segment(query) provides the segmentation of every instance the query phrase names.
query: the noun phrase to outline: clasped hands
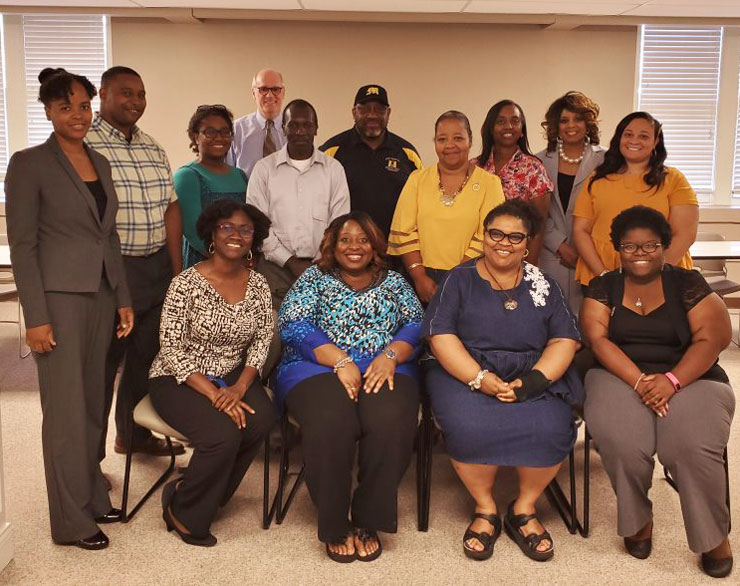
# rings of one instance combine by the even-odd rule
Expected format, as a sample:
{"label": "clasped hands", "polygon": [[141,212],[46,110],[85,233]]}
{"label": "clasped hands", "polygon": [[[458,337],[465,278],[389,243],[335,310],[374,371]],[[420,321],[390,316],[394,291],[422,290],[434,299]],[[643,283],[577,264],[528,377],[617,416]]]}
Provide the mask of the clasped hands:
{"label": "clasped hands", "polygon": [[670,380],[664,374],[650,374],[642,377],[636,385],[635,391],[640,397],[645,406],[654,411],[658,417],[666,417],[669,411],[669,400],[676,392]]}
{"label": "clasped hands", "polygon": [[[396,362],[382,354],[374,359],[368,367],[363,376],[355,363],[351,362],[342,367],[337,370],[337,375],[341,383],[345,388],[350,399],[357,402],[360,391],[363,387],[366,393],[377,393],[387,381],[390,390],[394,389],[394,377],[396,366]],[[364,386],[361,380],[365,379]]]}
{"label": "clasped hands", "polygon": [[503,402],[516,402],[517,400],[515,389],[520,388],[523,384],[521,379],[518,378],[510,382],[505,382],[494,373],[489,371],[485,375],[481,383],[480,392],[494,397]]}
{"label": "clasped hands", "polygon": [[245,429],[247,425],[246,417],[246,413],[254,414],[256,412],[246,403],[242,399],[247,389],[247,387],[238,383],[234,385],[219,387],[214,382],[214,390],[211,397],[212,405],[217,409],[225,413],[232,419],[239,429]]}

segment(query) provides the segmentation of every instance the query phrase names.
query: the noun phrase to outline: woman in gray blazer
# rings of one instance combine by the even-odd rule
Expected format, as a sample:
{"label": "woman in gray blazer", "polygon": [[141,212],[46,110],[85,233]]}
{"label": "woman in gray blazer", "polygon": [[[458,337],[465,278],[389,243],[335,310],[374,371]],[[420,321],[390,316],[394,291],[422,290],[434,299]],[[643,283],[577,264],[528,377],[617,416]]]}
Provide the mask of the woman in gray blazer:
{"label": "woman in gray blazer", "polygon": [[582,297],[580,284],[575,281],[575,268],[578,257],[572,238],[573,210],[576,198],[587,178],[603,160],[605,149],[599,146],[598,105],[579,91],[570,91],[553,102],[549,108],[542,123],[548,142],[547,148],[535,155],[542,161],[555,188],[551,198],[549,215],[546,223],[543,248],[540,254],[539,265],[541,269],[556,279],[560,285],[572,311],[578,313]]}
{"label": "woman in gray blazer", "polygon": [[119,338],[130,334],[134,316],[125,279],[115,219],[118,206],[108,160],[82,143],[92,120],[91,100],[97,92],[87,78],[58,69],[46,69],[38,76],[41,83],[39,98],[55,130],[44,144],[16,152],[10,160],[5,181],[7,224],[12,266],[27,326],[27,341],[36,358],[43,416],[42,439],[52,537],[55,543],[99,550],[108,546],[108,539],[97,524],[120,521],[120,510],[113,509],[98,461],[98,450],[103,428],[105,359],[113,329],[116,307],[120,317]]}

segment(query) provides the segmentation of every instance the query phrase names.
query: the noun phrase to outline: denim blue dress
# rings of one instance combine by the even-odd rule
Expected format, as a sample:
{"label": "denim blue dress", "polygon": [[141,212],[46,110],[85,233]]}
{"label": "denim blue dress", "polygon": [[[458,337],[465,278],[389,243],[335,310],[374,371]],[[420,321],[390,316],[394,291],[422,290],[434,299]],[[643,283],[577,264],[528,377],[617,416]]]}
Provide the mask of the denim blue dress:
{"label": "denim blue dress", "polygon": [[[519,302],[514,311],[503,308],[508,295],[491,288],[490,284],[477,273],[475,258],[452,269],[439,287],[425,314],[422,327],[422,336],[453,334],[460,339],[473,358],[485,369],[494,372],[505,381],[512,381],[529,371],[539,359],[548,341],[554,338],[581,339],[575,319],[568,308],[557,282],[532,265],[524,263],[522,280],[516,288],[506,292]],[[444,434],[448,453],[456,460],[467,463],[512,466],[547,467],[561,462],[571,450],[576,435],[571,406],[583,402],[583,387],[573,366],[542,395],[523,402],[506,403],[479,392],[472,392],[466,383],[453,377],[435,360],[426,367],[426,385],[434,414]]]}

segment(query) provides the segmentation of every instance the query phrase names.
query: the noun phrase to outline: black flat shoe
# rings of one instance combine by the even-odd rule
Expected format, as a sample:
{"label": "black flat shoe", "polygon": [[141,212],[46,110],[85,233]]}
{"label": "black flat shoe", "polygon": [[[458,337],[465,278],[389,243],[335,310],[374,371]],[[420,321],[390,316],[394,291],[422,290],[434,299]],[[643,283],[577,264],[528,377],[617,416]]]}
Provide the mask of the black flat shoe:
{"label": "black flat shoe", "polygon": [[624,543],[626,549],[629,554],[638,559],[646,559],[650,556],[652,549],[652,537],[642,540],[634,540],[625,536]]}
{"label": "black flat shoe", "polygon": [[726,577],[731,573],[733,566],[733,557],[723,558],[719,559],[713,558],[702,552],[701,557],[701,567],[704,572],[711,577],[716,578],[722,578]]}
{"label": "black flat shoe", "polygon": [[[537,518],[536,514],[513,514],[513,501],[509,506],[506,514],[504,518],[504,527],[508,535],[519,547],[524,554],[531,559],[537,561],[549,561],[554,555],[554,542],[548,531],[538,534],[530,534],[525,536],[520,529],[530,521]],[[544,540],[548,540],[551,544],[550,549],[544,552],[537,550],[537,546]]]}
{"label": "black flat shoe", "polygon": [[108,524],[117,522],[121,522],[122,512],[120,509],[115,508],[111,508],[108,512],[101,516],[94,518],[95,522],[99,524]]}
{"label": "black flat shoe", "polygon": [[[469,525],[463,536],[463,550],[465,555],[472,559],[480,561],[488,559],[492,556],[495,543],[501,534],[502,528],[502,524],[501,517],[497,514],[474,513],[472,517],[473,522],[477,518],[483,519],[489,522],[493,527],[493,533],[479,532],[474,532]],[[477,539],[483,546],[484,550],[478,551],[471,547],[466,543],[471,539]]]}
{"label": "black flat shoe", "polygon": [[382,544],[376,531],[361,528],[354,530],[354,536],[365,546],[369,540],[375,540],[379,547],[373,552],[364,556],[360,555],[356,547],[356,559],[363,562],[370,562],[375,560],[381,555],[383,548]]}
{"label": "black flat shoe", "polygon": [[107,548],[109,544],[109,539],[100,529],[97,533],[89,537],[70,542],[61,542],[60,545],[72,545],[87,550],[99,550]]}

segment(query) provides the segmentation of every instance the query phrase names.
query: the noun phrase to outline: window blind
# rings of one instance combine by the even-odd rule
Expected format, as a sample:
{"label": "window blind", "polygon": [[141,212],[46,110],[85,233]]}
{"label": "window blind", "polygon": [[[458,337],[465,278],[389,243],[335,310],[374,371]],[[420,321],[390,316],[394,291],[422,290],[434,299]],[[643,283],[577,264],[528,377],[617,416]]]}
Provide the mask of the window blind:
{"label": "window blind", "polygon": [[[740,197],[740,92],[738,92],[738,100],[737,117],[735,139],[734,158],[732,192],[733,196]],[[740,60],[740,55],[737,56]]]}
{"label": "window blind", "polygon": [[[38,100],[39,83],[38,74],[46,67],[62,67],[73,73],[85,75],[97,88],[107,63],[107,45],[105,17],[100,15],[52,15],[35,14],[23,16],[23,27],[28,137],[28,145],[33,146],[45,141],[53,129],[46,117],[43,106]],[[92,106],[97,110],[97,97]]]}
{"label": "window blind", "polygon": [[[0,178],[4,177],[6,170],[8,161],[7,118],[7,113],[5,95],[6,80],[5,77],[5,51],[3,50],[0,57]],[[0,15],[0,47],[4,47],[4,39],[3,20]],[[1,192],[0,194],[0,199],[4,198]]]}
{"label": "window blind", "polygon": [[719,89],[722,37],[722,26],[707,27],[660,26],[641,25],[638,108],[652,114],[662,123],[668,157],[666,164],[677,168],[684,173],[701,201],[710,201],[714,188],[717,108]]}

